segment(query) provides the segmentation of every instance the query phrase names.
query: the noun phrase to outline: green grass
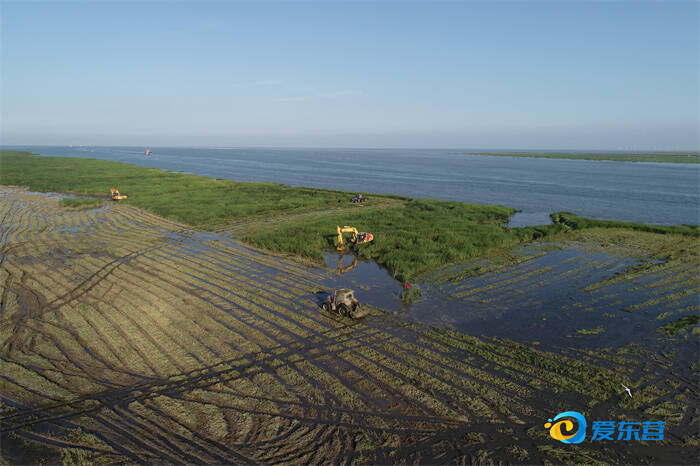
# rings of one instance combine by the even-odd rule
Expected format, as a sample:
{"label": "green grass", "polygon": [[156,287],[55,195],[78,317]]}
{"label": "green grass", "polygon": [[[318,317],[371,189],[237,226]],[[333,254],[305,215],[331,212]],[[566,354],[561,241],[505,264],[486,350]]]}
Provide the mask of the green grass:
{"label": "green grass", "polygon": [[692,236],[700,236],[700,226],[686,225],[667,226],[657,225],[649,225],[640,223],[628,222],[623,222],[608,220],[600,220],[585,218],[572,213],[564,212],[550,214],[550,216],[555,225],[560,225],[574,230],[578,230],[590,228],[617,228],[663,234],[678,234]]}
{"label": "green grass", "polygon": [[[86,195],[106,195],[110,186],[115,186],[129,198],[119,203],[132,204],[160,215],[204,229],[213,229],[230,223],[281,216],[270,227],[258,232],[253,224],[244,234],[244,240],[272,251],[290,253],[319,261],[323,261],[323,251],[334,247],[336,225],[351,225],[375,235],[375,241],[358,248],[358,253],[365,258],[374,259],[392,269],[398,279],[409,280],[433,266],[474,256],[509,241],[516,242],[517,238],[502,226],[515,211],[506,207],[484,206],[433,200],[411,200],[397,196],[371,195],[362,206],[350,204],[351,193],[309,188],[297,188],[271,183],[241,183],[176,173],[101,160],[36,156],[25,152],[1,151],[0,156],[0,184],[29,186],[31,190],[68,192]],[[327,214],[296,217],[292,214],[321,211]]]}
{"label": "green grass", "polygon": [[336,244],[336,225],[350,225],[374,235],[374,242],[355,246],[354,250],[359,256],[374,260],[388,267],[399,280],[411,281],[433,267],[482,254],[489,249],[508,242],[517,243],[517,238],[502,226],[515,210],[504,207],[475,205],[453,202],[419,199],[413,199],[400,206],[374,209],[360,209],[345,213],[331,213],[300,219],[292,219],[274,227],[259,231],[252,225],[243,235],[244,240],[272,251],[292,253],[319,261],[323,261],[323,251],[332,249]]}
{"label": "green grass", "polygon": [[514,210],[505,207],[476,205],[423,199],[408,201],[401,206],[382,209],[370,209],[283,221],[272,227],[260,228],[254,224],[243,233],[243,240],[271,251],[289,253],[323,262],[323,250],[329,250],[336,245],[335,225],[352,225],[360,230],[374,233],[374,242],[354,247],[359,256],[374,260],[388,267],[399,280],[412,281],[421,278],[437,267],[482,255],[488,251],[551,236],[564,231],[581,230],[608,229],[612,232],[636,231],[667,235],[672,238],[682,235],[694,238],[700,235],[700,227],[691,225],[661,226],[636,223],[589,219],[569,213],[555,213],[551,215],[554,224],[507,229],[503,226]]}
{"label": "green grass", "polygon": [[687,316],[675,321],[665,325],[659,328],[660,332],[667,336],[673,336],[688,327],[696,325],[700,319],[699,315],[694,315],[690,316]]}
{"label": "green grass", "polygon": [[[221,180],[102,160],[40,156],[18,151],[0,151],[0,185],[28,186],[32,191],[47,192],[61,192],[103,197],[108,196],[110,187],[115,186],[129,198],[120,202],[137,206],[166,217],[204,229],[212,229],[254,217],[344,208],[360,208],[348,202],[355,193],[308,188],[295,188],[275,183],[240,183],[230,180]],[[373,195],[365,204],[369,206],[397,200],[401,197]]]}
{"label": "green grass", "polygon": [[[563,231],[596,228],[609,228],[694,236],[700,236],[700,226],[659,226],[588,219],[569,213],[552,213],[552,225],[508,229],[503,227],[515,210],[510,208],[384,195],[370,195],[362,206],[348,202],[355,193],[301,187],[297,188],[271,183],[238,182],[190,175],[120,163],[93,159],[46,157],[15,151],[0,151],[0,184],[27,186],[33,191],[74,193],[79,195],[106,197],[112,185],[130,197],[120,203],[131,204],[165,217],[207,230],[246,223],[241,233],[243,241],[268,250],[287,253],[323,263],[323,252],[335,247],[337,225],[349,225],[374,234],[374,242],[356,247],[356,254],[387,266],[399,280],[413,281],[440,266],[481,255],[490,250],[546,237]],[[71,207],[87,207],[103,201],[77,198],[61,200],[61,205]]]}
{"label": "green grass", "polygon": [[103,200],[98,198],[65,198],[60,200],[59,205],[62,207],[81,209],[95,207],[102,205]]}
{"label": "green grass", "polygon": [[[116,458],[111,455],[107,455],[87,449],[75,448],[61,448],[61,461],[63,465],[97,465],[113,463]],[[67,441],[92,448],[97,448],[104,451],[108,451],[112,449],[96,436],[85,432],[79,428],[68,430],[68,434],[64,437]]]}
{"label": "green grass", "polygon": [[410,288],[405,290],[401,295],[401,300],[406,304],[410,304],[416,301],[421,297],[422,293],[421,289],[415,285]]}
{"label": "green grass", "polygon": [[466,152],[463,154],[472,155],[523,157],[557,159],[599,160],[631,162],[650,162],[673,163],[700,163],[700,153],[696,152],[664,152],[632,153],[544,153],[522,152]]}

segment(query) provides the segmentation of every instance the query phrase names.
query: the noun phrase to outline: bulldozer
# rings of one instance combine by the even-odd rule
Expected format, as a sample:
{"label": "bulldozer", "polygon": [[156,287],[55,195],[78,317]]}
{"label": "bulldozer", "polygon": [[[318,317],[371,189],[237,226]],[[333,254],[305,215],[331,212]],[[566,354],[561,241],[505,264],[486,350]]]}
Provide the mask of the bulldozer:
{"label": "bulldozer", "polygon": [[355,227],[349,226],[342,226],[344,227],[337,226],[337,232],[338,244],[336,249],[343,252],[345,245],[343,238],[343,233],[349,232],[353,234],[349,242],[351,245],[367,243],[373,241],[373,234],[364,232],[359,232]]}
{"label": "bulldozer", "polygon": [[334,312],[343,317],[349,317],[354,319],[358,319],[366,316],[369,312],[364,309],[360,309],[359,302],[354,296],[354,291],[346,288],[340,289],[334,290],[334,294],[328,296],[322,305],[323,309],[328,312]]}
{"label": "bulldozer", "polygon": [[113,187],[111,188],[110,189],[110,196],[112,200],[116,201],[127,198],[127,195],[121,195],[117,189]]}

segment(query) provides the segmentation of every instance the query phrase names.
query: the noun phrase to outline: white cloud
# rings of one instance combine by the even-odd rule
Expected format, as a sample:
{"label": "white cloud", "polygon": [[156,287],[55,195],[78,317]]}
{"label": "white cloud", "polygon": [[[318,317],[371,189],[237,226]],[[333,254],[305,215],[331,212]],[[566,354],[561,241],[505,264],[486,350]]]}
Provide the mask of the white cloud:
{"label": "white cloud", "polygon": [[325,98],[334,98],[346,96],[359,96],[364,95],[364,92],[360,90],[340,90],[340,91],[317,93],[318,97]]}

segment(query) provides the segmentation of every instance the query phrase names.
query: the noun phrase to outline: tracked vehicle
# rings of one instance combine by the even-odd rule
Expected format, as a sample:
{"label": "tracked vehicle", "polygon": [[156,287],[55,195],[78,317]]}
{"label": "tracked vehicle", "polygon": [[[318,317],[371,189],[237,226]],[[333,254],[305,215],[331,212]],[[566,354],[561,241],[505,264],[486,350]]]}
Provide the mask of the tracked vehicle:
{"label": "tracked vehicle", "polygon": [[334,294],[328,296],[322,305],[323,309],[328,312],[334,312],[344,317],[349,317],[355,319],[361,318],[367,315],[368,311],[360,308],[359,301],[354,296],[354,290],[343,288],[334,291]]}
{"label": "tracked vehicle", "polygon": [[371,233],[363,232],[359,232],[356,227],[350,226],[344,226],[341,228],[338,224],[337,228],[337,240],[338,244],[336,248],[339,251],[343,251],[345,247],[345,243],[343,237],[343,233],[350,232],[352,236],[349,241],[349,245],[358,245],[367,243],[373,241],[373,236]]}
{"label": "tracked vehicle", "polygon": [[110,196],[113,201],[118,201],[122,199],[126,199],[128,195],[124,195],[120,194],[119,190],[113,187],[111,188],[110,189]]}

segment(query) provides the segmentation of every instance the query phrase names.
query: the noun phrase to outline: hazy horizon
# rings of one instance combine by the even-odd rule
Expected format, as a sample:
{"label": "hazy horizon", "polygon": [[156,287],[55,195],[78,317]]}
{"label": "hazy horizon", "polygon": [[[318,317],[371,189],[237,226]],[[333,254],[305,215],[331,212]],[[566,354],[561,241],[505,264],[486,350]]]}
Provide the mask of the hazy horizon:
{"label": "hazy horizon", "polygon": [[178,149],[210,149],[214,150],[241,149],[300,150],[304,149],[321,150],[365,150],[369,151],[376,150],[437,151],[489,152],[539,152],[548,153],[559,152],[584,153],[588,152],[595,153],[668,153],[685,152],[698,153],[698,149],[633,149],[625,148],[603,149],[585,149],[522,147],[411,147],[389,146],[359,146],[289,145],[285,146],[263,145],[232,145],[228,146],[212,145],[160,145],[138,144],[0,144],[0,149],[15,149],[29,147],[91,147],[149,149],[169,148]]}
{"label": "hazy horizon", "polygon": [[700,151],[698,71],[698,2],[543,2],[279,3],[224,2],[220,3],[105,2],[83,3],[1,2],[0,143],[7,145],[112,145],[189,147],[392,148],[555,150]]}

